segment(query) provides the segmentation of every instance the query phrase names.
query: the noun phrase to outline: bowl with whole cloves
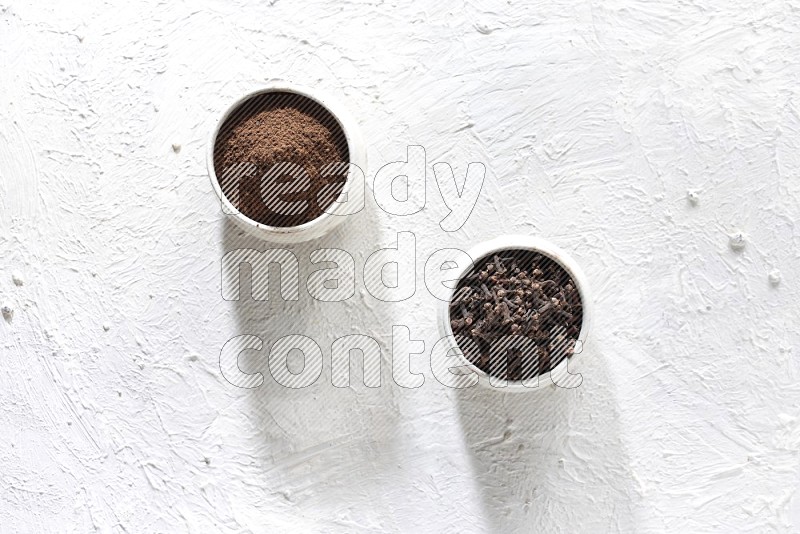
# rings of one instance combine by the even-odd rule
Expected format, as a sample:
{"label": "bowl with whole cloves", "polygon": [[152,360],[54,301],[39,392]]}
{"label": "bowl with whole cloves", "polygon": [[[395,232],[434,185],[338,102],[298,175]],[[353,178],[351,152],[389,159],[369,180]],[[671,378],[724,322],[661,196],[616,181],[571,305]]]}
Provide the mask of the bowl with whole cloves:
{"label": "bowl with whole cloves", "polygon": [[543,239],[521,235],[508,235],[481,243],[468,252],[473,261],[460,274],[448,302],[443,303],[439,316],[440,333],[450,340],[450,350],[459,355],[465,366],[477,374],[480,384],[517,391],[545,390],[557,387],[574,388],[581,384],[581,375],[569,373],[568,365],[583,349],[589,330],[591,318],[588,286],[580,267],[565,251]]}

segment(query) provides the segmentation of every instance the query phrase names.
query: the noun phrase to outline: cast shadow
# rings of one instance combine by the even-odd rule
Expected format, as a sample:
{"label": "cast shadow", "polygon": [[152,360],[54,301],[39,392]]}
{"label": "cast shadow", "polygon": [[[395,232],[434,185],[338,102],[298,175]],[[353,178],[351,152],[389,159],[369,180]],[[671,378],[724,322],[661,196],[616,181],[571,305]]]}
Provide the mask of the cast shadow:
{"label": "cast shadow", "polygon": [[548,376],[540,377],[539,392],[504,392],[481,386],[460,390],[456,394],[460,420],[470,455],[475,482],[484,506],[483,513],[494,532],[636,532],[632,495],[636,494],[630,468],[630,460],[620,437],[615,390],[610,380],[602,352],[590,341],[584,348],[586,356],[579,367],[570,366],[570,372],[583,374],[583,382],[577,389],[556,388]]}
{"label": "cast shadow", "polygon": [[[263,480],[251,481],[262,485],[284,505],[302,504],[303,517],[313,517],[332,507],[351,508],[369,524],[381,510],[391,509],[391,503],[381,503],[385,497],[381,485],[387,470],[396,467],[395,430],[399,413],[390,385],[391,367],[388,363],[391,337],[389,307],[373,308],[366,305],[361,271],[366,258],[378,241],[378,225],[374,208],[368,204],[363,211],[347,217],[333,232],[319,239],[292,245],[271,244],[245,234],[227,215],[224,223],[221,256],[234,249],[253,248],[261,251],[272,248],[284,248],[292,251],[300,261],[299,301],[288,301],[280,298],[278,275],[271,268],[268,301],[256,301],[250,298],[249,276],[241,276],[240,301],[231,302],[237,330],[231,335],[257,335],[263,342],[263,349],[244,351],[239,358],[239,368],[246,373],[261,372],[264,382],[258,387],[240,390],[248,399],[256,460],[262,467]],[[269,352],[275,340],[290,334],[300,334],[313,339],[323,353],[323,371],[311,386],[296,389],[279,384],[269,371]],[[308,256],[313,250],[335,248],[350,252],[355,262],[355,295],[342,302],[319,302],[308,293],[306,281],[310,272],[326,266],[312,264]],[[363,334],[375,338],[381,347],[381,387],[367,387],[364,382],[363,358],[356,353],[351,356],[350,387],[334,387],[331,377],[331,342],[348,334]],[[289,354],[288,365],[292,373],[303,368],[303,354],[297,350]]]}

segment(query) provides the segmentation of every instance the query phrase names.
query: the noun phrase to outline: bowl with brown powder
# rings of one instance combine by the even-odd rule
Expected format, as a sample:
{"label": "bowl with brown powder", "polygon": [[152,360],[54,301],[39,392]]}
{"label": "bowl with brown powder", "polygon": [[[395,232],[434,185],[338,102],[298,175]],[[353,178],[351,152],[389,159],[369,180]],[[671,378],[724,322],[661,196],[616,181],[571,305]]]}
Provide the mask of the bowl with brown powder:
{"label": "bowl with brown powder", "polygon": [[317,238],[328,232],[363,205],[366,153],[357,124],[347,111],[331,97],[308,88],[280,83],[251,92],[232,104],[222,116],[213,132],[208,148],[208,167],[212,185],[224,212],[245,229],[266,240],[279,243],[291,243]]}
{"label": "bowl with brown powder", "polygon": [[464,366],[478,375],[479,383],[512,391],[547,391],[556,386],[572,388],[581,384],[581,376],[567,369],[569,362],[582,351],[590,327],[591,313],[587,282],[579,266],[565,251],[545,240],[529,236],[513,235],[499,237],[476,246],[468,252],[473,261],[458,276],[449,300],[442,303],[439,314],[439,328],[441,335],[449,340],[451,353],[457,354]]}

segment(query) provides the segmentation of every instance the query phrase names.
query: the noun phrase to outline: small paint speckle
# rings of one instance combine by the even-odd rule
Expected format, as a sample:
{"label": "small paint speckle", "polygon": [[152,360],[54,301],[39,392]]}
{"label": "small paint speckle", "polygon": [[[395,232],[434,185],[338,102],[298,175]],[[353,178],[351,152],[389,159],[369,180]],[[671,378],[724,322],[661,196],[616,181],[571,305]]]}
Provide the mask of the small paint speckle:
{"label": "small paint speckle", "polygon": [[688,190],[687,193],[687,199],[689,203],[693,206],[699,205],[698,204],[700,200],[699,192],[696,190]]}
{"label": "small paint speckle", "polygon": [[12,307],[8,304],[4,304],[0,310],[2,314],[6,321],[10,321],[13,317],[14,311]]}
{"label": "small paint speckle", "polygon": [[108,332],[111,328],[111,325],[108,323],[104,323],[102,326],[104,331]]}
{"label": "small paint speckle", "polygon": [[769,283],[774,287],[780,285],[782,277],[780,271],[776,270],[774,270],[769,273],[768,280],[769,278]]}
{"label": "small paint speckle", "polygon": [[746,244],[746,240],[745,236],[742,232],[738,231],[729,236],[729,245],[732,250],[738,252],[744,249]]}
{"label": "small paint speckle", "polygon": [[12,279],[13,283],[17,286],[22,286],[24,285],[24,281],[22,277],[19,273],[15,272],[16,273],[12,273]]}
{"label": "small paint speckle", "polygon": [[173,152],[178,153],[179,153],[181,149],[181,145],[179,144],[172,144],[172,148]]}

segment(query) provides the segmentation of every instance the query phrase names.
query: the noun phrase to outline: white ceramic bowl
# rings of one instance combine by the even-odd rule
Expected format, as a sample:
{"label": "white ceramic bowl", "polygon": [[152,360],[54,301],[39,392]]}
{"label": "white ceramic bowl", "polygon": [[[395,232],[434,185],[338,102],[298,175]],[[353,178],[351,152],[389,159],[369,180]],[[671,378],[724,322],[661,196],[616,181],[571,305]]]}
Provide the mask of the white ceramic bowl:
{"label": "white ceramic bowl", "polygon": [[[575,344],[573,357],[563,359],[549,374],[540,375],[538,387],[528,387],[520,381],[507,380],[505,388],[491,385],[488,374],[477,367],[466,357],[456,343],[451,326],[449,305],[455,289],[451,290],[447,301],[441,301],[438,316],[439,330],[441,337],[449,339],[449,351],[459,356],[463,364],[478,375],[480,384],[499,391],[552,391],[557,388],[556,383],[563,387],[575,387],[580,384],[580,379],[576,376],[569,377],[568,364],[582,354],[592,322],[592,312],[590,295],[585,276],[577,263],[562,249],[544,239],[523,235],[504,235],[477,245],[467,252],[474,262],[490,254],[506,250],[528,250],[538,252],[554,260],[570,274],[580,295],[583,308],[582,326]],[[473,266],[469,265],[458,274],[458,280],[469,272]]]}
{"label": "white ceramic bowl", "polygon": [[[322,106],[330,112],[340,125],[345,136],[348,147],[350,163],[361,169],[366,176],[366,149],[357,122],[335,98],[312,89],[283,82],[271,84],[246,94],[230,105],[220,118],[210,137],[207,149],[207,166],[213,189],[219,199],[224,212],[240,226],[257,237],[276,243],[295,243],[317,238],[329,232],[346,218],[347,204],[338,202],[333,204],[326,212],[314,219],[301,225],[292,227],[278,227],[265,225],[251,219],[239,211],[226,197],[221,188],[214,164],[214,148],[220,129],[228,117],[247,100],[263,93],[278,92],[294,93],[309,98]],[[363,200],[365,184],[358,180],[354,180],[352,168],[347,177],[340,197],[357,203]]]}

